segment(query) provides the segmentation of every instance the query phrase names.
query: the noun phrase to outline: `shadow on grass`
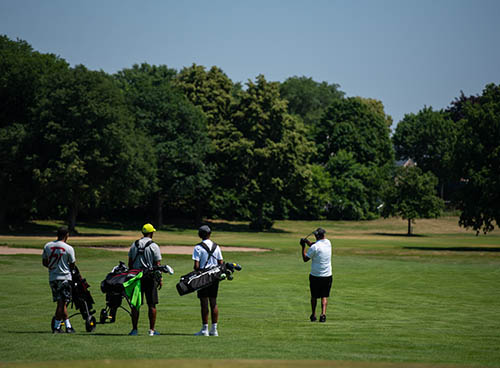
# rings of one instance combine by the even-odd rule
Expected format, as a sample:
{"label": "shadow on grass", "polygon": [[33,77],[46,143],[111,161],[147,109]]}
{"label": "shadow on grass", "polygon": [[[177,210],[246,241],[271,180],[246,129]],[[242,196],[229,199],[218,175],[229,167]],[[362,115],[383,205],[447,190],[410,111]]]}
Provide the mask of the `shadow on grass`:
{"label": "shadow on grass", "polygon": [[[116,333],[104,333],[100,332],[100,333],[93,332],[86,335],[91,336],[127,336],[128,338],[128,333],[120,333],[122,334]],[[192,336],[195,334],[181,333],[159,333],[161,334],[155,338],[161,338],[161,336]],[[80,335],[84,335],[86,334],[82,334]],[[146,336],[146,334],[143,335]]]}
{"label": "shadow on grass", "polygon": [[402,237],[405,238],[414,238],[427,237],[427,235],[417,234],[413,234],[409,235],[406,233],[392,233],[374,232],[376,233],[371,233],[371,235],[380,236]]}
{"label": "shadow on grass", "polygon": [[[56,237],[57,230],[60,225],[50,224],[43,224],[32,222],[11,225],[6,229],[0,229],[0,235],[5,236],[43,236]],[[95,223],[96,224],[78,223],[77,226],[77,232],[72,232],[70,237],[77,237],[81,236],[90,237],[99,237],[116,236],[116,234],[93,232],[86,232],[85,229],[78,231],[78,227],[88,227],[93,229],[120,230],[124,230],[116,225]]]}
{"label": "shadow on grass", "polygon": [[440,251],[463,252],[500,252],[500,247],[423,247],[410,246],[406,247],[403,247],[403,249],[415,250],[428,251]]}
{"label": "shadow on grass", "polygon": [[[93,332],[77,331],[75,335],[82,336],[128,336],[128,333],[113,333]],[[54,335],[52,331],[49,330],[45,331],[39,331],[27,330],[23,331],[17,330],[11,330],[6,332],[16,334],[27,334],[31,335],[35,334],[50,335]],[[161,333],[158,337],[165,336],[192,336],[195,334],[189,333]],[[64,333],[60,335],[65,335]]]}
{"label": "shadow on grass", "polygon": [[[112,237],[118,235],[116,231],[133,231],[140,233],[143,223],[133,222],[122,223],[118,222],[98,221],[100,222],[78,222],[76,228],[77,232],[71,233],[71,237]],[[29,223],[11,225],[6,229],[0,229],[0,235],[7,236],[55,236],[57,231],[58,225],[54,224],[44,224],[33,222],[27,222]],[[254,230],[250,228],[248,223],[232,223],[225,221],[214,221],[208,220],[203,223],[209,225],[212,231],[259,233],[288,233],[290,232],[282,229],[272,228],[267,230],[261,231]],[[191,221],[180,221],[165,224],[159,228],[163,231],[174,231],[197,230],[200,226]],[[114,231],[114,233],[105,232],[104,230],[110,231]],[[103,232],[98,231],[102,228]]]}
{"label": "shadow on grass", "polygon": [[52,225],[47,225],[34,223],[30,222],[31,223],[17,224],[11,225],[7,228],[2,228],[0,231],[0,235],[9,236],[34,235],[43,236],[55,236],[57,228]]}
{"label": "shadow on grass", "polygon": [[[236,232],[259,233],[259,232],[266,233],[288,233],[290,232],[282,229],[271,228],[267,230],[261,231],[251,229],[247,223],[232,223],[224,221],[215,221],[207,220],[202,223],[209,226],[213,232],[221,231],[228,232]],[[161,227],[161,230],[166,231],[193,230],[197,230],[200,226],[197,224],[186,222],[180,222],[178,223],[166,224]]]}

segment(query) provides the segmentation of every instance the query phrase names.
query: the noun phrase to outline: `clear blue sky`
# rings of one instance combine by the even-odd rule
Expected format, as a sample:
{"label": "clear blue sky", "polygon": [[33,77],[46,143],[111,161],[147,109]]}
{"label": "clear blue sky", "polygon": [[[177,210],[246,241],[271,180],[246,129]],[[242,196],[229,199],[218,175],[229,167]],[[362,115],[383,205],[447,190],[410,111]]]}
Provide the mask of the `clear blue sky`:
{"label": "clear blue sky", "polygon": [[78,1],[56,0],[0,0],[0,34],[27,40],[37,51],[54,53],[67,60],[71,65],[82,64],[91,69],[112,73],[137,63],[164,64],[178,70],[193,63],[207,66],[217,65],[235,82],[245,82],[262,73],[268,80],[282,81],[291,76],[308,76],[315,80],[339,84],[347,96],[360,96],[380,99],[396,124],[406,113],[416,112],[426,105],[438,109],[445,108],[463,90],[466,95],[479,94],[487,83],[500,83],[500,0],[278,0],[140,0],[84,0]]}

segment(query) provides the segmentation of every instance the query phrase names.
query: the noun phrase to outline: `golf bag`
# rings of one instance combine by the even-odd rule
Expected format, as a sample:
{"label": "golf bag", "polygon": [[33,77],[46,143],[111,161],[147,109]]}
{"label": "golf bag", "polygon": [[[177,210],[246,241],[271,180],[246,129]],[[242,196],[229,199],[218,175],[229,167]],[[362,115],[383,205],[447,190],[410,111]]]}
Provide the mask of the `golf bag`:
{"label": "golf bag", "polygon": [[234,263],[224,263],[224,264],[200,270],[196,270],[182,276],[176,286],[177,291],[181,296],[210,286],[217,281],[226,279],[231,280],[233,279],[232,273],[236,270],[241,271],[241,265]]}
{"label": "golf bag", "polygon": [[[71,306],[75,308],[78,312],[71,315],[68,318],[81,314],[82,318],[85,322],[86,331],[91,332],[95,330],[96,326],[96,320],[94,316],[95,310],[92,310],[92,307],[95,303],[89,291],[90,286],[84,277],[82,277],[77,266],[75,266],[71,271],[72,278],[71,283],[72,294],[71,301]],[[51,329],[54,330],[55,316],[53,316],[51,324]]]}
{"label": "golf bag", "polygon": [[101,291],[106,294],[106,307],[101,310],[100,317],[100,323],[115,322],[117,309],[120,308],[124,309],[129,314],[131,314],[130,310],[125,309],[122,305],[122,299],[125,298],[130,308],[131,308],[131,303],[125,292],[124,283],[138,275],[141,272],[143,272],[143,278],[150,277],[155,278],[158,284],[162,277],[161,273],[166,273],[173,274],[173,269],[167,265],[154,266],[153,268],[144,270],[134,269],[128,269],[124,262],[120,261],[118,266],[115,266],[112,270],[101,283]]}
{"label": "golf bag", "polygon": [[[106,308],[101,309],[100,318],[100,323],[111,322],[111,323],[115,322],[117,309],[122,306],[122,300],[124,297],[128,300],[124,291],[123,283],[136,276],[141,270],[129,270],[124,263],[125,262],[120,261],[118,266],[115,266],[112,270],[101,283],[101,291],[105,293],[106,301]],[[131,313],[127,310],[128,313]]]}

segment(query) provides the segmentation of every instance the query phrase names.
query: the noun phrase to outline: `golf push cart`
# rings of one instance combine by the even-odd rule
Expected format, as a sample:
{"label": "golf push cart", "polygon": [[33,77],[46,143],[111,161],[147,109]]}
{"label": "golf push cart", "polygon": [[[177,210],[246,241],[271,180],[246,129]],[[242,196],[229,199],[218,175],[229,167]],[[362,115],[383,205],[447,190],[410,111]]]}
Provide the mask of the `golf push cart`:
{"label": "golf push cart", "polygon": [[[72,278],[71,282],[72,296],[71,302],[71,306],[75,308],[78,312],[71,315],[67,318],[71,318],[79,314],[80,314],[85,322],[85,328],[87,332],[91,332],[95,330],[96,326],[96,318],[92,315],[96,312],[92,308],[94,301],[88,289],[90,287],[85,278],[82,277],[77,266],[76,266],[71,271]],[[54,315],[51,322],[52,333],[55,329],[54,325],[56,317]],[[65,322],[61,322],[62,325]]]}
{"label": "golf push cart", "polygon": [[[119,307],[131,315],[131,302],[125,291],[124,283],[135,277],[141,272],[143,272],[143,278],[150,277],[155,278],[158,283],[162,279],[162,273],[174,274],[174,270],[168,265],[159,265],[145,270],[133,269],[129,270],[123,261],[119,261],[119,264],[113,268],[111,272],[107,274],[106,278],[101,283],[101,291],[106,294],[106,307],[101,310],[99,321],[101,324],[110,323],[114,323],[116,319],[116,314]],[[129,307],[128,309],[122,306],[122,300],[124,297]]]}

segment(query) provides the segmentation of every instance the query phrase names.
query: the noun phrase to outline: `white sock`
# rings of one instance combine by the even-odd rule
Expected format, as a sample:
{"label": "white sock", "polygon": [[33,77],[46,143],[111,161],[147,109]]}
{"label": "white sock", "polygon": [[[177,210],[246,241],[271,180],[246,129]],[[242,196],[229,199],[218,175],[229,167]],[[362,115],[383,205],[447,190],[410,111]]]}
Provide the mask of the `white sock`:
{"label": "white sock", "polygon": [[64,321],[66,328],[70,328],[72,327],[70,322],[69,319],[67,319]]}
{"label": "white sock", "polygon": [[61,321],[59,320],[55,320],[54,323],[54,327],[55,329],[59,329],[60,327]]}
{"label": "white sock", "polygon": [[202,331],[207,331],[208,329],[208,324],[203,324],[202,327]]}
{"label": "white sock", "polygon": [[214,331],[217,330],[217,323],[213,323],[211,328],[213,332]]}

